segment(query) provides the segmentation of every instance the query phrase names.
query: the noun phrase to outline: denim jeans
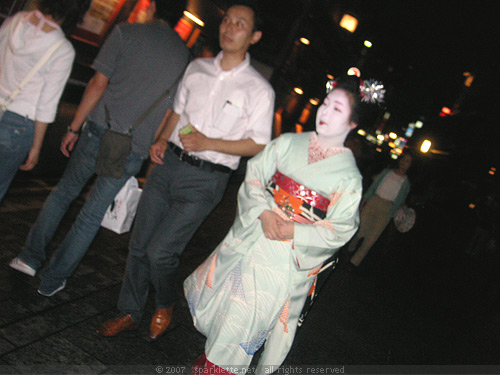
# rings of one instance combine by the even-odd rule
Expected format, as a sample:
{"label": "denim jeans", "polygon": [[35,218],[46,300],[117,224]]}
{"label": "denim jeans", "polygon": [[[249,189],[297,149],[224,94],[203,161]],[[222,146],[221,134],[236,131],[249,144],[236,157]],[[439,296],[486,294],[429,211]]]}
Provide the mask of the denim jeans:
{"label": "denim jeans", "polygon": [[[38,269],[46,259],[45,248],[52,239],[54,234],[72,201],[77,198],[89,179],[94,175],[97,154],[101,135],[104,129],[89,121],[88,126],[81,135],[73,152],[61,180],[49,195],[35,223],[31,229],[23,249],[19,257],[32,268]],[[126,181],[140,171],[144,158],[132,153],[128,159],[124,175],[119,179],[109,177],[97,176],[89,196],[68,233],[53,255],[49,263],[43,270],[41,276],[41,287],[45,290],[55,289],[72,274],[85,254],[98,231],[107,208]]]}
{"label": "denim jeans", "polygon": [[30,151],[33,142],[35,125],[34,127],[34,121],[22,116],[6,110],[0,122],[0,201],[2,200],[6,192],[18,169],[22,165]]}
{"label": "denim jeans", "polygon": [[167,151],[164,160],[164,164],[155,166],[148,179],[140,200],[130,243],[126,269],[118,304],[118,308],[122,313],[131,314],[133,321],[140,322],[148,296],[150,282],[155,289],[156,308],[168,308],[178,299],[177,286],[177,270],[179,263],[179,257],[199,226],[222,198],[229,178],[229,174],[220,172],[209,172],[180,161],[173,152]]}

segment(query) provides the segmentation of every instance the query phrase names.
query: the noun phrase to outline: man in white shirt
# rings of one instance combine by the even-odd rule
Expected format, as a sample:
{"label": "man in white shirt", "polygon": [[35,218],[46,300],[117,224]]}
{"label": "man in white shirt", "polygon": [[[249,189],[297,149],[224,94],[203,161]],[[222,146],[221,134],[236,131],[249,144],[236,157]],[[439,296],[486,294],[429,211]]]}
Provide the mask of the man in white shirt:
{"label": "man in white shirt", "polygon": [[231,171],[237,168],[241,156],[252,156],[260,152],[270,140],[273,114],[274,93],[270,85],[250,64],[248,48],[259,41],[262,34],[259,30],[259,19],[254,7],[248,2],[236,2],[226,13],[220,26],[219,40],[222,51],[214,58],[197,59],[188,66],[177,93],[173,111],[154,145],[150,149],[151,160],[157,164],[148,180],[141,199],[130,244],[126,272],[118,303],[122,315],[105,322],[98,327],[97,332],[104,336],[114,336],[122,331],[136,329],[143,313],[148,296],[149,284],[152,283],[156,293],[156,311],[151,322],[150,337],[153,341],[164,333],[171,321],[173,306],[177,299],[177,279],[176,274],[180,255],[198,227],[222,198]]}

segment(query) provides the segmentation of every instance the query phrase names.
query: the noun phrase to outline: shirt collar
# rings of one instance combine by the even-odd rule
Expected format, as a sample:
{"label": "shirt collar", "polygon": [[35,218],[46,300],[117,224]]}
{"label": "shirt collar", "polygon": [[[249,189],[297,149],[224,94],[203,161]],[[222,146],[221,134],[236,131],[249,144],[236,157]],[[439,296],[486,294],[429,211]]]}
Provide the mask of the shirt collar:
{"label": "shirt collar", "polygon": [[214,63],[216,68],[217,74],[227,74],[234,75],[238,73],[246,68],[250,65],[250,56],[248,52],[245,55],[245,59],[238,65],[232,69],[228,71],[223,71],[221,66],[221,62],[223,55],[223,51],[220,51],[217,55],[214,60]]}
{"label": "shirt collar", "polygon": [[31,14],[35,14],[39,19],[40,20],[36,26],[35,30],[35,34],[38,34],[44,25],[45,24],[47,24],[57,29],[60,29],[60,27],[57,23],[53,22],[46,18],[45,17],[39,10],[35,10],[31,12],[30,12],[25,16],[24,21],[25,23],[29,21],[29,18],[33,15]]}

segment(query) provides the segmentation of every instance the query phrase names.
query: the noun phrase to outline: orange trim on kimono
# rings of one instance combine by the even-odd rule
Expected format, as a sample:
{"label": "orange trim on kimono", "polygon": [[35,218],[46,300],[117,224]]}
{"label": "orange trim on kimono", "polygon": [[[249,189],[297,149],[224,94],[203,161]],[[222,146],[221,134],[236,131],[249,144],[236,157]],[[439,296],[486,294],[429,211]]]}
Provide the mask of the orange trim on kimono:
{"label": "orange trim on kimono", "polygon": [[287,299],[287,300],[280,315],[280,319],[279,317],[280,322],[284,325],[284,332],[287,333],[288,333],[288,328],[287,324],[289,315],[289,299]]}

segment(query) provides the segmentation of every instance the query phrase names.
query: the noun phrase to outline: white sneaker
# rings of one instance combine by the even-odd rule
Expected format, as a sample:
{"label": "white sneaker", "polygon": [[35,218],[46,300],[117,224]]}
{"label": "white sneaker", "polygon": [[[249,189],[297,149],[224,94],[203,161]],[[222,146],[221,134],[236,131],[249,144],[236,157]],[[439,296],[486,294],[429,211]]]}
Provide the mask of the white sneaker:
{"label": "white sneaker", "polygon": [[65,288],[66,284],[66,280],[64,280],[60,286],[54,290],[52,291],[43,291],[40,289],[38,289],[38,293],[43,296],[48,297],[50,297],[54,295]]}
{"label": "white sneaker", "polygon": [[10,267],[27,275],[34,277],[36,273],[36,270],[31,267],[24,262],[18,257],[15,258],[10,261],[9,265]]}

